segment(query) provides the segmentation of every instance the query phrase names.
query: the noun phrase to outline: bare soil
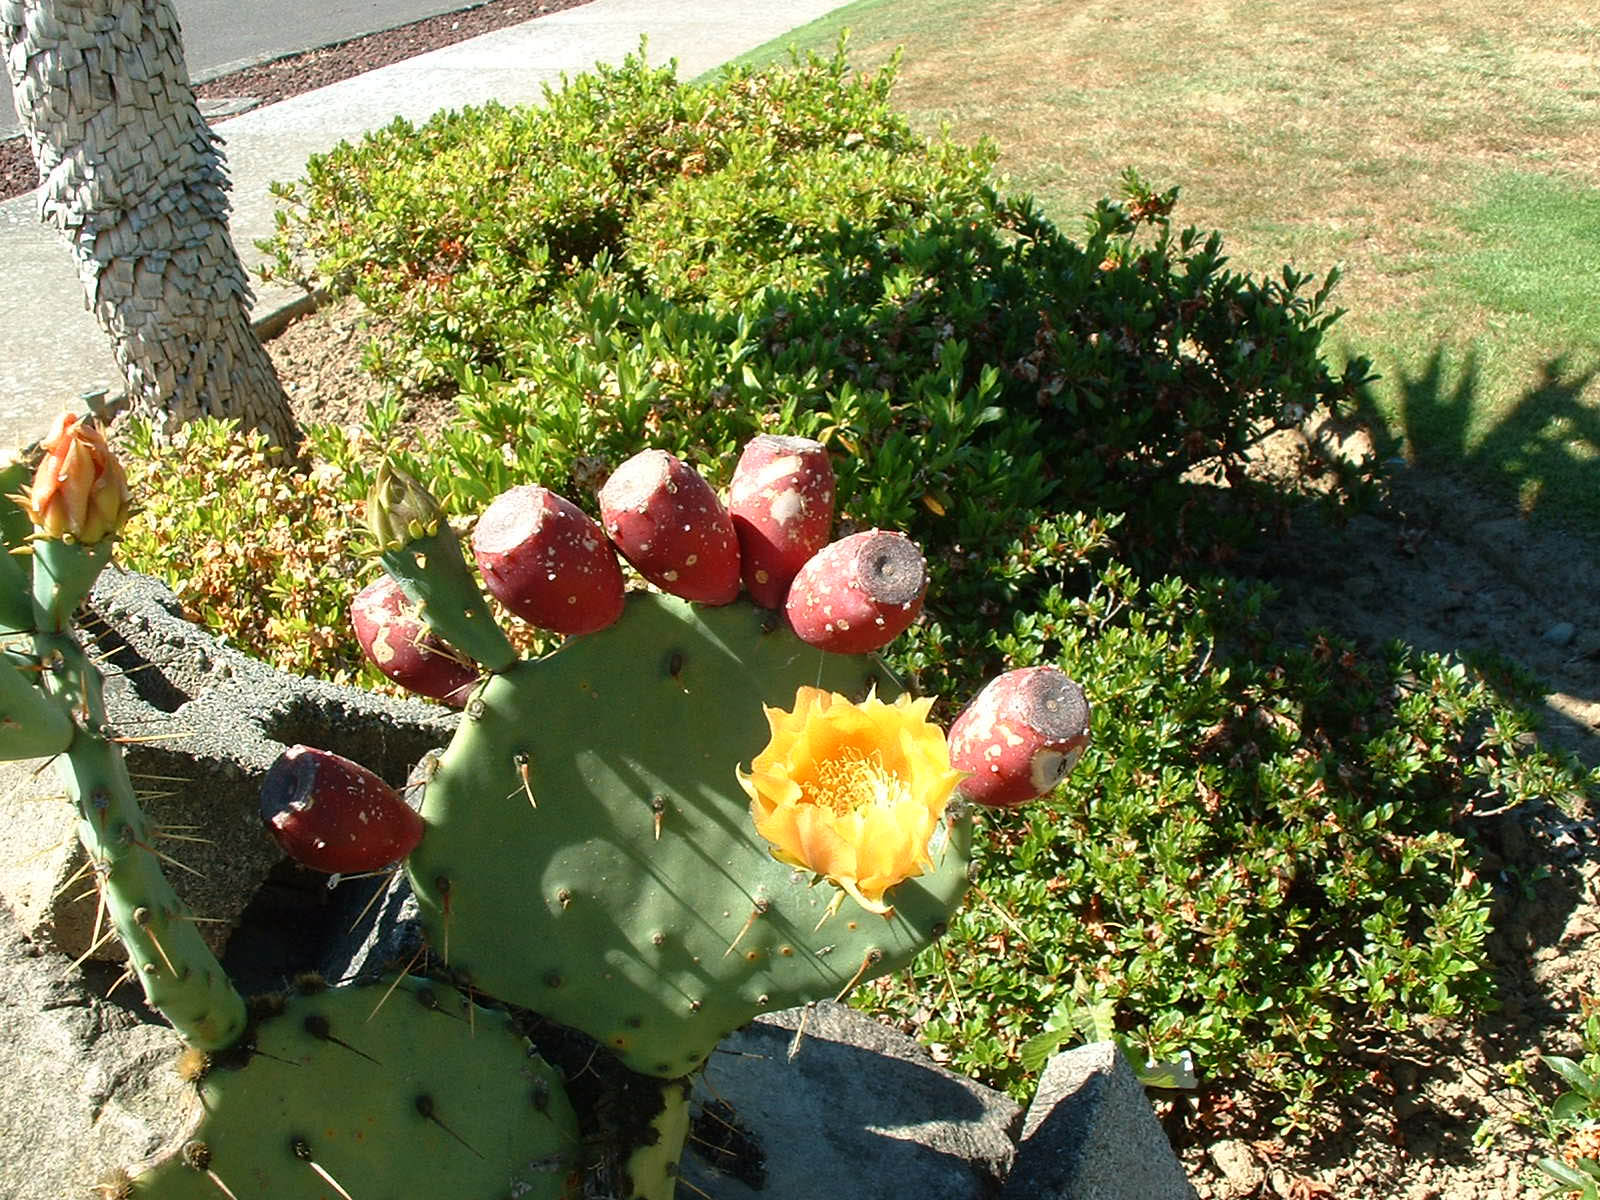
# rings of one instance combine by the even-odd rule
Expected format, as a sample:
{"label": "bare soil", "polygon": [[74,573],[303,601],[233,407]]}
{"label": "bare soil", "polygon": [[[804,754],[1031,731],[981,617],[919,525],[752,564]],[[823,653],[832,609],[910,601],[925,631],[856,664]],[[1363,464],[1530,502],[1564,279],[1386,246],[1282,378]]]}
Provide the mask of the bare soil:
{"label": "bare soil", "polygon": [[[1493,945],[1501,1008],[1477,1022],[1438,1023],[1406,1035],[1400,1053],[1371,1053],[1367,1080],[1338,1123],[1316,1138],[1283,1139],[1253,1112],[1249,1098],[1199,1107],[1184,1098],[1157,1104],[1202,1200],[1358,1198],[1409,1200],[1533,1200],[1546,1190],[1531,1164],[1551,1149],[1518,1122],[1530,1109],[1523,1090],[1509,1084],[1506,1072],[1524,1069],[1552,1092],[1538,1053],[1576,1053],[1581,996],[1600,996],[1600,847],[1593,813],[1566,814],[1547,804],[1537,810],[1479,814],[1474,822],[1491,854],[1483,869],[1498,889]],[[1399,638],[1422,648],[1462,654],[1491,649],[1537,675],[1547,690],[1545,740],[1593,764],[1600,762],[1600,544],[1592,536],[1526,520],[1461,479],[1419,466],[1396,464],[1386,506],[1339,529],[1309,519],[1242,565],[1282,589],[1279,619],[1287,632],[1318,625],[1371,645]],[[268,346],[301,419],[355,423],[382,388],[358,369],[359,349],[375,330],[359,305],[346,299],[291,325]],[[448,417],[448,399],[415,401],[407,418],[428,429]],[[1292,460],[1303,435],[1283,434],[1266,449],[1263,469]],[[1312,429],[1310,436],[1342,437],[1341,430]],[[1363,435],[1344,437],[1357,450]]]}

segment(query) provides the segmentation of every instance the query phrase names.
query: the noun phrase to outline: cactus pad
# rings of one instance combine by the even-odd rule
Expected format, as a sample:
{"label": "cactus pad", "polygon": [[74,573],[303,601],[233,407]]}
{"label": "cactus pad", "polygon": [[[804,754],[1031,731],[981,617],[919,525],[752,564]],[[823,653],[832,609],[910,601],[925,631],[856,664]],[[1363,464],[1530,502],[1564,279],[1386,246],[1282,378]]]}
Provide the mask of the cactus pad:
{"label": "cactus pad", "polygon": [[262,1021],[246,1044],[254,1051],[242,1067],[229,1068],[225,1055],[197,1081],[197,1119],[177,1152],[135,1178],[133,1194],[168,1200],[218,1200],[220,1183],[237,1200],[290,1196],[415,1197],[498,1200],[508,1195],[549,1200],[577,1195],[580,1161],[578,1128],[560,1077],[511,1030],[504,1014],[466,1005],[452,989],[403,977],[380,1008],[387,984],[340,988],[289,998],[283,1011]]}
{"label": "cactus pad", "polygon": [[754,828],[734,771],[762,750],[769,733],[762,705],[790,707],[800,685],[820,686],[860,700],[872,686],[887,699],[901,690],[874,659],[827,654],[805,645],[771,616],[745,601],[711,609],[662,595],[635,593],[618,624],[492,677],[467,707],[461,727],[427,784],[421,807],[427,831],[406,864],[435,951],[478,989],[585,1031],[636,1071],[666,1078],[698,1068],[719,1040],[760,1013],[845,991],[855,983],[903,966],[941,932],[965,889],[970,829],[963,819],[935,837],[933,870],[892,889],[893,917],[873,916],[850,902],[827,917],[836,889],[776,861]]}

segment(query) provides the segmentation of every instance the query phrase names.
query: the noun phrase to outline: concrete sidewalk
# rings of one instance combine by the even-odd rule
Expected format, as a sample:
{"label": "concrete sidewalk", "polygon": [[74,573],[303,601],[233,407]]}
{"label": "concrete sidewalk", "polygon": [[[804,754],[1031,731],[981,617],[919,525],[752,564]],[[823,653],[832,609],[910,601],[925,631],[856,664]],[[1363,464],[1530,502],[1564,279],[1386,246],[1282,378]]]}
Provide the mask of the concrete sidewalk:
{"label": "concrete sidewalk", "polygon": [[[263,261],[253,242],[272,233],[271,181],[298,179],[307,156],[387,124],[399,115],[418,122],[437,111],[497,100],[508,104],[540,102],[543,88],[600,62],[619,62],[646,37],[651,62],[678,60],[680,78],[691,78],[841,6],[841,0],[593,0],[588,4],[448,47],[230,119],[219,126],[233,183],[232,239],[248,268]],[[0,203],[0,448],[28,443],[44,434],[55,412],[93,390],[119,391],[122,385],[109,342],[87,308],[66,241],[38,222],[36,198],[30,195]],[[301,296],[297,290],[260,286],[253,314],[258,321]]]}

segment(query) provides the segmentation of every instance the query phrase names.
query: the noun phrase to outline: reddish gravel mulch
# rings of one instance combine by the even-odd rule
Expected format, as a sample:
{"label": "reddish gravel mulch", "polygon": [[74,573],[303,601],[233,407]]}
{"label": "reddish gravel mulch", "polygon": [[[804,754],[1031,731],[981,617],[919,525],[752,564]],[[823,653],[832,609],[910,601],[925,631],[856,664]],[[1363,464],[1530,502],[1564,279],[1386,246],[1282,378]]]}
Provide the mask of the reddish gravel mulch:
{"label": "reddish gravel mulch", "polygon": [[[287,57],[218,77],[195,87],[201,100],[252,97],[268,104],[488,32],[582,5],[589,0],[489,0],[479,5],[331,46]],[[0,141],[0,199],[6,199],[31,191],[40,181],[26,139],[20,136]]]}

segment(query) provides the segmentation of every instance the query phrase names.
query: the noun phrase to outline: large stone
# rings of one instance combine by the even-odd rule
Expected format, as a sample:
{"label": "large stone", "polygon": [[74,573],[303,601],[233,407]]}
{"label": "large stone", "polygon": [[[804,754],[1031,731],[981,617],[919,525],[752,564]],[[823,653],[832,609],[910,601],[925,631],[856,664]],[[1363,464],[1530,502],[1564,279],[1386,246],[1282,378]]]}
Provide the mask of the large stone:
{"label": "large stone", "polygon": [[1025,1119],[1016,1161],[1001,1200],[1191,1200],[1195,1195],[1133,1071],[1113,1043],[1096,1043],[1058,1054],[1047,1065]]}
{"label": "large stone", "polygon": [[[0,907],[0,1066],[5,1078],[5,1098],[0,1110],[0,1194],[13,1200],[57,1200],[95,1195],[91,1189],[109,1167],[130,1165],[158,1149],[177,1129],[184,1087],[172,1066],[180,1044],[170,1028],[150,1023],[133,987],[125,986],[106,1001],[84,984],[83,972],[26,939],[11,916]],[[103,991],[118,968],[90,967]]]}
{"label": "large stone", "polygon": [[[1010,1167],[1020,1108],[1008,1097],[935,1065],[914,1040],[839,1004],[824,1002],[765,1016],[723,1041],[709,1062],[694,1096],[695,1129],[683,1162],[684,1195],[698,1191],[717,1200],[812,1200],[824,1196],[847,1196],[855,1200],[902,1200],[908,1196],[961,1200],[992,1197]],[[803,1014],[806,1026],[793,1059],[788,1056]]]}

